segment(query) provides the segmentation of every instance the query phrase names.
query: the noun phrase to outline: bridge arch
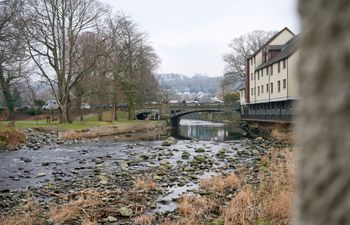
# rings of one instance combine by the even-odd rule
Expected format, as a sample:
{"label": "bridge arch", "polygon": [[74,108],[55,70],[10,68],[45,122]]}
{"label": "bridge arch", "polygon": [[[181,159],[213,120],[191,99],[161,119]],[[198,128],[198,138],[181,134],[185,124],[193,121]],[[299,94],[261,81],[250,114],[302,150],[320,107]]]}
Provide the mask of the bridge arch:
{"label": "bridge arch", "polygon": [[178,126],[182,116],[194,113],[205,112],[224,112],[224,110],[222,109],[199,109],[201,110],[196,110],[188,111],[177,114],[170,117],[170,124],[173,128],[174,127]]}

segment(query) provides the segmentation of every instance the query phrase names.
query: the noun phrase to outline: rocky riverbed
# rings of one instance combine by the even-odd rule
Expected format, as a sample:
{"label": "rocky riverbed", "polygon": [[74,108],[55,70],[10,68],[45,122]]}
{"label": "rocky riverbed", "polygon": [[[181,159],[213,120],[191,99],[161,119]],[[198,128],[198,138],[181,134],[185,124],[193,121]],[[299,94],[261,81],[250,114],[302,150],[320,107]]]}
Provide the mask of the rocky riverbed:
{"label": "rocky riverbed", "polygon": [[[251,172],[248,178],[254,184],[260,164],[259,160],[269,149],[283,145],[280,141],[266,140],[262,138],[250,139],[241,139],[227,142],[188,140],[177,140],[170,138],[165,141],[133,141],[116,142],[109,140],[98,141],[94,140],[84,141],[63,141],[54,133],[37,135],[32,131],[26,130],[29,142],[20,151],[0,152],[0,214],[6,214],[23,211],[22,205],[32,197],[39,206],[45,209],[49,204],[62,202],[61,196],[92,190],[102,193],[108,193],[103,198],[103,206],[116,210],[104,211],[97,220],[99,224],[134,224],[133,218],[141,213],[147,213],[155,216],[159,222],[164,217],[177,218],[178,214],[176,210],[176,199],[186,193],[197,193],[206,194],[197,186],[200,179],[215,175],[228,174],[242,166],[246,167]],[[135,192],[135,179],[146,178],[155,182],[156,189],[145,192]],[[74,224],[80,224],[78,219]]]}

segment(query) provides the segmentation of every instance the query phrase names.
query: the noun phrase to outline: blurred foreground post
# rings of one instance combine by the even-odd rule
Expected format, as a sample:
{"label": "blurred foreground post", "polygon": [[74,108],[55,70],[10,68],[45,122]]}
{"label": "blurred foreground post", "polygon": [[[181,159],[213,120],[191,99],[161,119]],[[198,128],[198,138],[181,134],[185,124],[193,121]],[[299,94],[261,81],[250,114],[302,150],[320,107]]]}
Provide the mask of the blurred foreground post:
{"label": "blurred foreground post", "polygon": [[299,9],[301,16],[302,26],[300,71],[301,87],[300,116],[296,131],[298,138],[300,150],[299,161],[299,176],[298,180],[299,188],[295,223],[299,225],[331,225],[350,224],[350,0],[299,0]]}

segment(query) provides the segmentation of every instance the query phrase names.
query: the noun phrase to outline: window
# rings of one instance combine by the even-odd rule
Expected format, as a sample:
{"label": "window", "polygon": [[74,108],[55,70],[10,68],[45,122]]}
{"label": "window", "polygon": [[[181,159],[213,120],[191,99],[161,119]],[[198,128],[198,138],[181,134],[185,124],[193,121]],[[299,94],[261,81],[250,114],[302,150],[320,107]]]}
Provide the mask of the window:
{"label": "window", "polygon": [[266,67],[266,73],[268,76],[269,72],[269,67]]}
{"label": "window", "polygon": [[250,60],[251,64],[252,66],[253,64],[253,59]]}
{"label": "window", "polygon": [[258,86],[258,97],[260,94],[260,86]]}
{"label": "window", "polygon": [[256,80],[256,74],[254,72],[254,80]]}
{"label": "window", "polygon": [[286,87],[286,79],[283,79],[283,89],[287,88]]}
{"label": "window", "polygon": [[251,95],[253,95],[253,88],[251,88]]}
{"label": "window", "polygon": [[266,84],[266,92],[269,92],[269,84]]}
{"label": "window", "polygon": [[261,93],[264,93],[263,85],[261,85]]}
{"label": "window", "polygon": [[256,57],[254,55],[254,65],[256,62]]}
{"label": "window", "polygon": [[277,82],[278,86],[277,89],[278,87],[278,92],[280,92],[281,88],[281,82],[279,81]]}
{"label": "window", "polygon": [[273,92],[273,83],[271,83],[270,88],[272,94]]}
{"label": "window", "polygon": [[260,77],[259,71],[257,72],[258,76],[258,81]]}
{"label": "window", "polygon": [[278,63],[278,73],[280,73],[280,60]]}
{"label": "window", "polygon": [[253,80],[253,74],[251,72],[251,80]]}
{"label": "window", "polygon": [[271,65],[271,75],[273,75],[273,65]]}
{"label": "window", "polygon": [[284,59],[283,62],[283,69],[287,68],[286,67],[286,59]]}
{"label": "window", "polygon": [[261,71],[261,77],[263,77],[263,68]]}

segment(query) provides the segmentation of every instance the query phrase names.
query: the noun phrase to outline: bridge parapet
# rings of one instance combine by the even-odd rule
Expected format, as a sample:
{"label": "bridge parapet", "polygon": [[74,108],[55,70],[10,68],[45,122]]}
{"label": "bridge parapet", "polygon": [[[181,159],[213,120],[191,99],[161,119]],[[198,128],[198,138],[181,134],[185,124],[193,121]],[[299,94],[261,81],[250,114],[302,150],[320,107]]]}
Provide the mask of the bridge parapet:
{"label": "bridge parapet", "polygon": [[[236,104],[232,105],[227,105],[220,103],[195,103],[185,104],[181,103],[175,104],[169,103],[167,104],[149,104],[139,105],[136,107],[136,111],[158,111],[160,115],[161,118],[168,118],[176,116],[176,115],[185,113],[190,112],[212,111],[221,112],[231,112],[235,110],[236,110],[237,106]],[[239,105],[238,103],[238,107],[239,109]]]}

